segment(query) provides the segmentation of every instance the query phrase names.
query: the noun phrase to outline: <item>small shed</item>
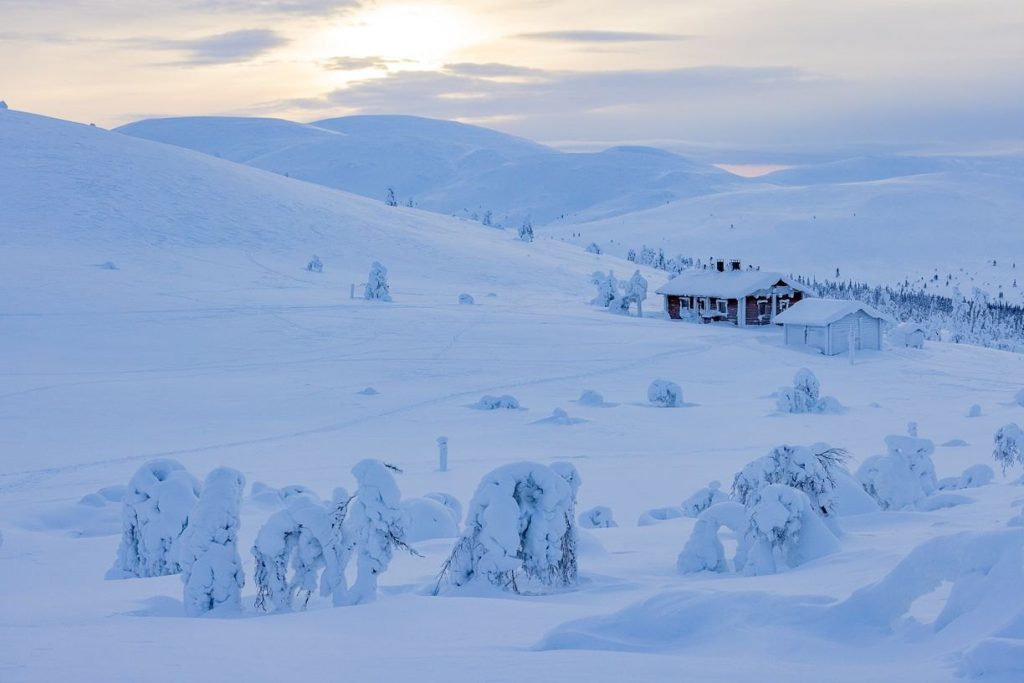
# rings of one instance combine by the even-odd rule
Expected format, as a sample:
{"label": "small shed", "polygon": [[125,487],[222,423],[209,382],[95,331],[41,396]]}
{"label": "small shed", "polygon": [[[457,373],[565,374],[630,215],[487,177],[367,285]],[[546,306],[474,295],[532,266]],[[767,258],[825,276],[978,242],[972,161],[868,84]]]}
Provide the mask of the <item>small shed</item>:
{"label": "small shed", "polygon": [[838,355],[849,351],[851,339],[855,350],[868,349],[881,350],[883,324],[894,322],[891,318],[868,305],[856,301],[829,299],[810,298],[801,300],[775,317],[775,322],[783,326],[786,346],[804,346],[816,348],[826,355]]}
{"label": "small shed", "polygon": [[915,348],[923,348],[926,333],[923,327],[915,323],[905,322],[894,327],[889,333],[890,342],[895,346]]}

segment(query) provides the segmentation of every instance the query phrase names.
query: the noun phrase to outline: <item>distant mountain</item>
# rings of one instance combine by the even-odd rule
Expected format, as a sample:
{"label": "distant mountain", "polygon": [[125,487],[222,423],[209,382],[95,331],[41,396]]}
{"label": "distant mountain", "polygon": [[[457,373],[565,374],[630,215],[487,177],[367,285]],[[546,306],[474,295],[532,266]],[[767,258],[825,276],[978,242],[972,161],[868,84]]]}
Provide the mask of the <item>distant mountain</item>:
{"label": "distant mountain", "polygon": [[482,220],[488,211],[494,224],[517,227],[526,217],[541,225],[557,218],[588,220],[656,206],[671,200],[741,187],[747,182],[713,166],[654,148],[620,147],[594,153],[565,153],[524,139],[480,127],[453,122],[407,116],[352,116],[301,124],[281,120],[229,117],[194,117],[144,120],[118,128],[121,133],[187,148],[296,178],[382,200],[392,187],[398,201],[436,212]]}
{"label": "distant mountain", "polygon": [[876,155],[856,157],[823,163],[810,164],[778,171],[762,176],[758,180],[783,185],[807,185],[860,182],[935,173],[965,173],[1024,176],[1024,157],[1007,155],[1003,156],[922,156],[900,155]]}

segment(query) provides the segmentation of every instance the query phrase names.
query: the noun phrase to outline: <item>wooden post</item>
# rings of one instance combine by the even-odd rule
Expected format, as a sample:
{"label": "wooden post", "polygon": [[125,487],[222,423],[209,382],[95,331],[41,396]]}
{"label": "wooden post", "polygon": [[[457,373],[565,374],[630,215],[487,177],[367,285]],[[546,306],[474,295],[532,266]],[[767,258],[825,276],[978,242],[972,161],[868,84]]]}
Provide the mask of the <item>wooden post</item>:
{"label": "wooden post", "polygon": [[437,439],[437,443],[439,450],[439,468],[441,472],[448,472],[448,438],[445,436],[439,436]]}
{"label": "wooden post", "polygon": [[856,339],[855,329],[851,326],[849,330],[848,339],[848,343],[849,361],[850,365],[854,365],[855,361]]}
{"label": "wooden post", "polygon": [[637,300],[637,306],[638,312],[637,317],[643,318],[642,317],[642,302],[639,300]]}
{"label": "wooden post", "polygon": [[354,299],[355,297],[355,284],[353,283],[351,284],[350,285],[350,299]]}

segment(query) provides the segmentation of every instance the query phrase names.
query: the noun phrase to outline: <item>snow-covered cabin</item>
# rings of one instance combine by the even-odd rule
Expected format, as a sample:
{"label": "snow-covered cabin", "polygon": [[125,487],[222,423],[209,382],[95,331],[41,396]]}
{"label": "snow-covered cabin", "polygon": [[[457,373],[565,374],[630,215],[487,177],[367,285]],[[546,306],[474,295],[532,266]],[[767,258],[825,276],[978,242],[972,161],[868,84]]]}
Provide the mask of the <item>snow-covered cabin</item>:
{"label": "snow-covered cabin", "polygon": [[664,308],[671,318],[679,319],[696,314],[705,322],[720,320],[727,321],[739,326],[771,325],[777,315],[802,299],[807,294],[805,289],[790,282],[781,273],[743,268],[739,260],[717,259],[709,269],[684,271],[655,291],[665,297]]}
{"label": "snow-covered cabin", "polygon": [[802,300],[776,317],[776,322],[783,325],[786,345],[814,347],[826,355],[836,355],[849,351],[851,338],[855,349],[881,349],[883,324],[893,322],[891,318],[868,305],[856,301],[814,298]]}
{"label": "snow-covered cabin", "polygon": [[926,332],[923,327],[915,323],[905,322],[894,327],[889,333],[889,339],[892,345],[896,346],[916,348],[923,348]]}

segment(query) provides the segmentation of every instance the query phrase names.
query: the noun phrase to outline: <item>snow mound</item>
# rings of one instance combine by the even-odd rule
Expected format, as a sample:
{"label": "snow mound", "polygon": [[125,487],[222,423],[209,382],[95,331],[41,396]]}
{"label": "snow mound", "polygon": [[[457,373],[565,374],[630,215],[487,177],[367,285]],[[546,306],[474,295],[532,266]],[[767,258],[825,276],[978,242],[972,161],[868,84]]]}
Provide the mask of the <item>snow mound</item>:
{"label": "snow mound", "polygon": [[591,407],[611,407],[617,404],[605,402],[603,395],[596,391],[589,389],[585,389],[575,401],[580,405]]}
{"label": "snow mound", "polygon": [[484,395],[474,404],[469,407],[480,410],[497,410],[501,409],[516,410],[521,409],[520,403],[514,396],[508,395],[495,396],[489,395]]}
{"label": "snow mound", "polygon": [[609,507],[603,506],[596,506],[580,513],[578,518],[579,526],[586,529],[607,528],[619,527],[617,523],[614,519],[612,511]]}
{"label": "snow mound", "polygon": [[401,509],[406,518],[406,531],[405,540],[412,543],[427,540],[441,538],[453,538],[459,535],[458,520],[451,509],[442,502],[428,497],[405,499],[401,504]]}
{"label": "snow mound", "polygon": [[647,393],[648,402],[652,405],[659,407],[678,407],[683,405],[683,394],[679,385],[668,380],[656,379],[649,385]]}
{"label": "snow mound", "polygon": [[535,421],[534,424],[572,425],[587,422],[585,418],[572,417],[563,408],[555,408],[549,417]]}
{"label": "snow mound", "polygon": [[683,508],[676,506],[668,506],[666,507],[656,508],[650,509],[642,513],[638,519],[637,526],[648,526],[672,519],[680,518],[684,516]]}
{"label": "snow mound", "polygon": [[839,414],[844,411],[843,406],[833,397],[820,395],[820,382],[811,370],[804,368],[798,371],[794,378],[792,387],[783,387],[777,393],[777,410],[782,413],[804,413]]}

